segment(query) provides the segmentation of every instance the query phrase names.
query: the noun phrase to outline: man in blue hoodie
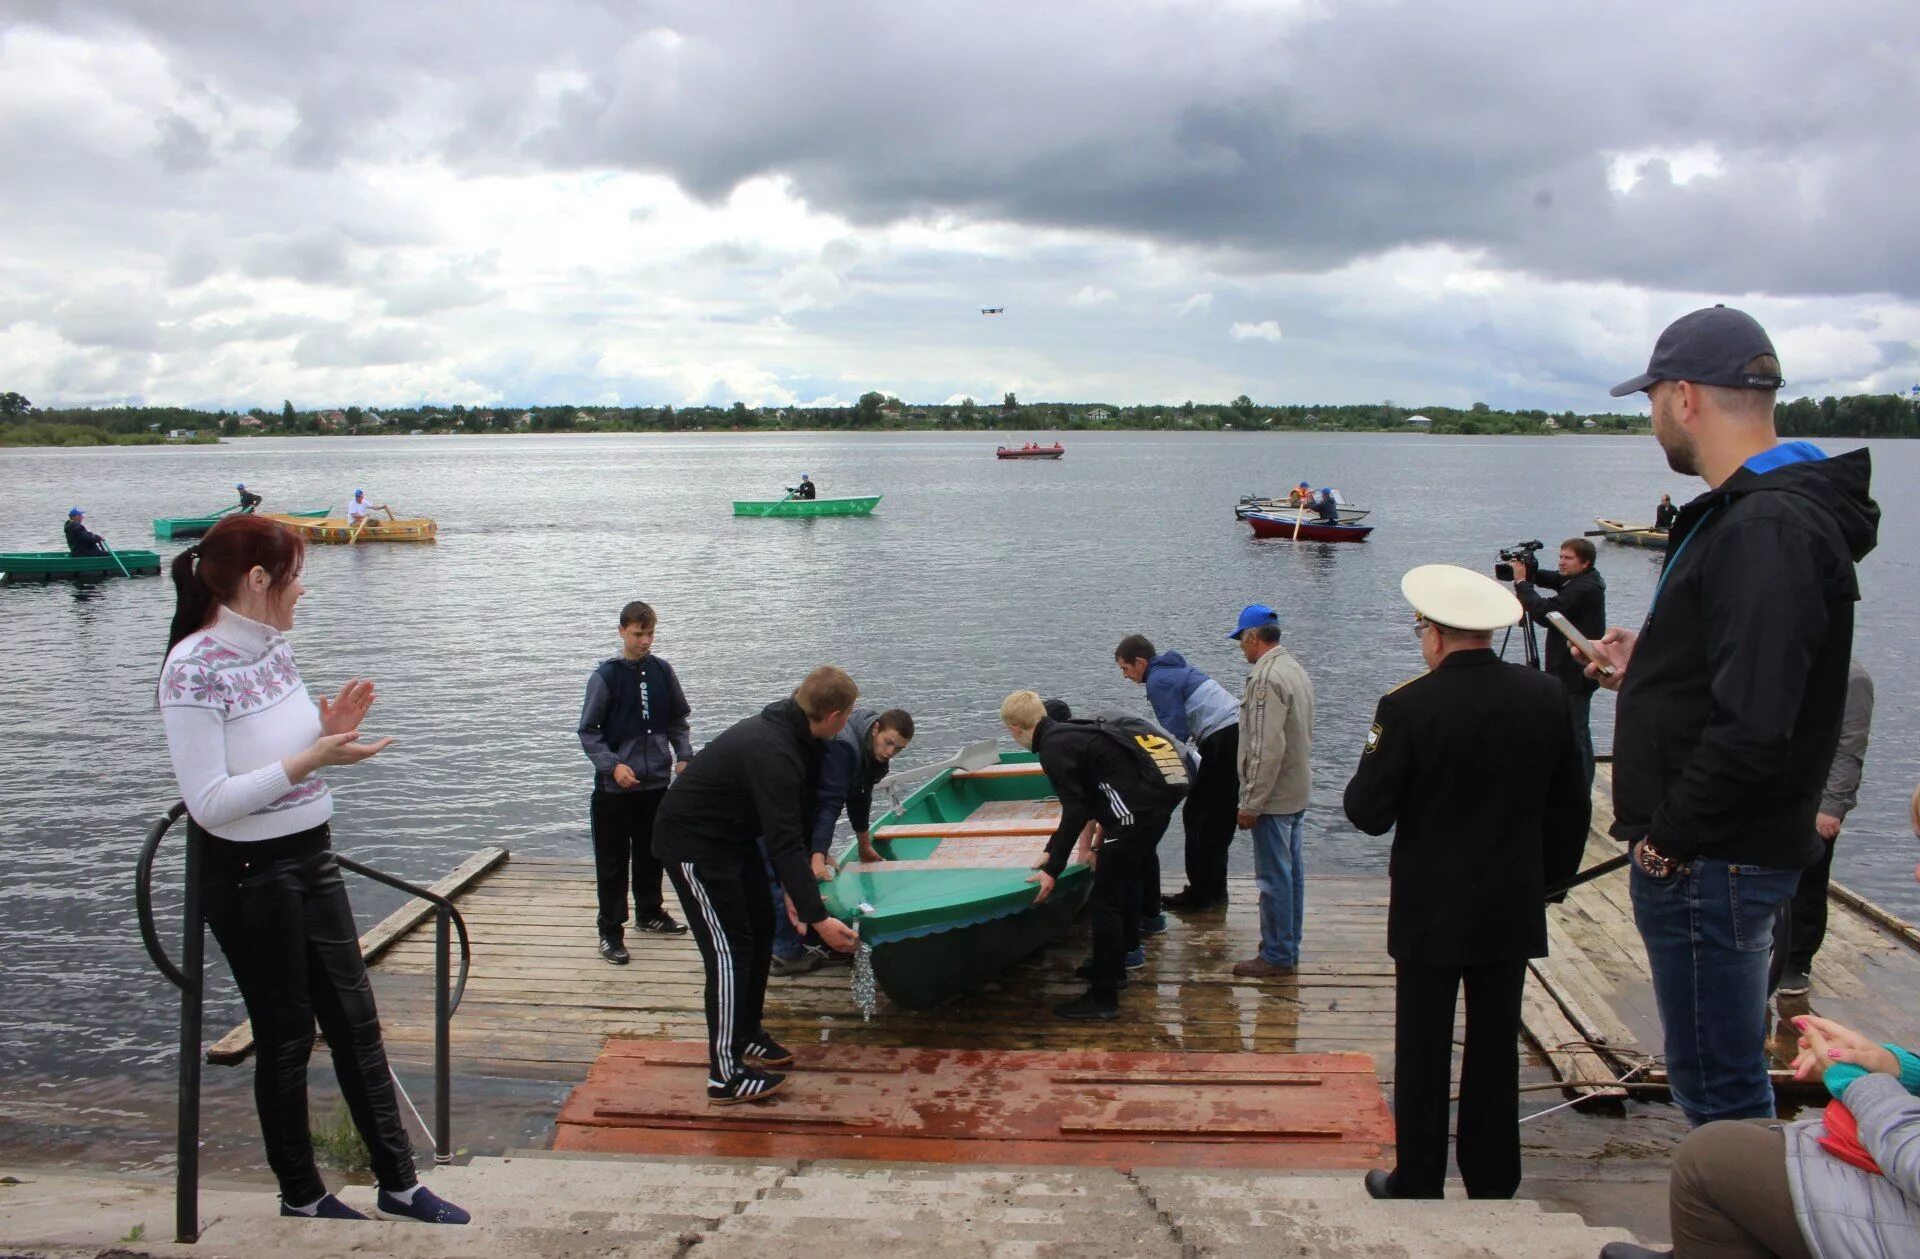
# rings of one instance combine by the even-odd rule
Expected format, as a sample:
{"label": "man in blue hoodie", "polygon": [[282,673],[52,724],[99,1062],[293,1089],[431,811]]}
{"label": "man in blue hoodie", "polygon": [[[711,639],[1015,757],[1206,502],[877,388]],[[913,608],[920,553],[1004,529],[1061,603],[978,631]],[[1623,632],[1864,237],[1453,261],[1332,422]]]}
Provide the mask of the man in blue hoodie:
{"label": "man in blue hoodie", "polygon": [[1192,745],[1199,752],[1200,766],[1182,808],[1187,886],[1180,892],[1160,899],[1162,906],[1191,912],[1225,906],[1227,898],[1228,852],[1236,831],[1239,702],[1208,674],[1188,664],[1178,652],[1157,653],[1152,642],[1142,634],[1130,634],[1121,641],[1114,654],[1120,670],[1128,680],[1145,686],[1159,724],[1177,739]]}
{"label": "man in blue hoodie", "polygon": [[1716,1119],[1772,1118],[1775,1102],[1768,1072],[1766,990],[1769,944],[1776,915],[1823,852],[1815,817],[1841,731],[1859,585],[1854,565],[1876,545],[1879,510],[1869,495],[1871,460],[1865,449],[1830,458],[1807,442],[1777,443],[1774,414],[1781,367],[1764,329],[1744,312],[1716,305],[1684,316],[1661,333],[1646,372],[1614,388],[1614,397],[1645,391],[1651,401],[1653,430],[1673,471],[1703,479],[1708,491],[1684,506],[1671,526],[1668,555],[1639,631],[1611,628],[1597,645],[1615,671],[1597,682],[1617,692],[1613,836],[1631,846],[1631,901],[1650,965],[1673,1097],[1696,1127]]}

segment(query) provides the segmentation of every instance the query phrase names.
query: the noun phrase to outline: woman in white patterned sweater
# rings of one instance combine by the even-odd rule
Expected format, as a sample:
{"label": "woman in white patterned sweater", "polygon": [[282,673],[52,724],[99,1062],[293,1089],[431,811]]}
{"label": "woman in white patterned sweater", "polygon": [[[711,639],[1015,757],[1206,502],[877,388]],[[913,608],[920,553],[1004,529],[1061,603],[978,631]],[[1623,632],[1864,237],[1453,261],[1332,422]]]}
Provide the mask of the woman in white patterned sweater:
{"label": "woman in white patterned sweater", "polygon": [[330,845],[331,796],[317,770],[367,760],[392,741],[361,742],[359,726],[375,698],[372,682],[350,681],[333,701],[311,699],[283,633],[292,627],[304,549],[300,538],[276,523],[253,516],[229,516],[171,564],[178,600],[157,692],[172,763],[188,811],[190,836],[201,846],[203,914],[231,968],[252,1024],[256,1053],[255,1097],[270,1165],[280,1184],[281,1215],[365,1219],[327,1191],[316,1167],[308,1120],[307,1073],[317,1020],[329,1047],[343,1096],[371,1155],[381,1215],[464,1225],[470,1216],[419,1183],[398,1105],[350,903]]}

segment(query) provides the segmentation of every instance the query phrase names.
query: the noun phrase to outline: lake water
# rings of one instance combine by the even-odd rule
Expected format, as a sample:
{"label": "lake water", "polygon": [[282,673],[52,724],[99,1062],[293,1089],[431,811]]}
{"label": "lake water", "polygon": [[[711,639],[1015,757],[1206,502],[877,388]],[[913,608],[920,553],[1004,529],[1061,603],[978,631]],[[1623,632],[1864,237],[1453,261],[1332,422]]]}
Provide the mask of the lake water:
{"label": "lake water", "polygon": [[[381,694],[366,729],[399,741],[370,764],[331,772],[339,849],[426,882],[481,845],[585,857],[590,770],[574,734],[585,678],[616,647],[617,608],[642,597],[662,613],[657,650],[676,665],[691,701],[696,742],[780,696],[822,661],[847,666],[870,704],[911,708],[921,731],[902,766],[936,760],[966,741],[998,733],[998,703],[1025,685],[1085,708],[1146,705],[1113,665],[1112,648],[1129,631],[1179,649],[1237,693],[1245,668],[1227,634],[1241,605],[1259,599],[1282,609],[1287,641],[1314,678],[1318,701],[1307,846],[1310,870],[1384,873],[1385,842],[1355,833],[1338,804],[1380,693],[1421,670],[1398,577],[1418,562],[1490,566],[1499,547],[1536,536],[1552,546],[1602,515],[1646,519],[1662,491],[1684,502],[1699,486],[1670,473],[1651,438],[1476,439],[1386,435],[1070,434],[1061,462],[998,463],[992,434],[259,439],[207,447],[0,451],[0,549],[57,549],[69,505],[120,548],[153,547],[149,519],[224,506],[242,479],[280,510],[344,505],[353,490],[441,524],[437,545],[311,549],[294,643],[315,692],[364,675]],[[149,579],[0,590],[0,1069],[15,1088],[32,1079],[166,1073],[176,1005],[141,951],[133,916],[132,865],[145,827],[176,798],[151,692],[173,605],[170,583]],[[1857,654],[1878,679],[1879,705],[1861,800],[1839,845],[1837,876],[1910,917],[1920,913],[1905,801],[1915,782],[1920,720],[1905,702],[1920,621],[1920,534],[1897,486],[1920,484],[1920,444],[1876,444],[1876,494],[1887,509],[1879,548],[1865,563]],[[1255,542],[1229,509],[1243,491],[1273,491],[1304,477],[1374,509],[1379,530],[1365,546]],[[885,493],[871,519],[735,520],[729,499],[773,496],[806,471],[830,494]],[[1649,552],[1602,547],[1612,622],[1638,624],[1657,568]],[[217,1033],[238,1011],[218,960],[208,1026]],[[363,923],[386,913],[395,899],[363,884],[353,890]],[[1611,746],[1612,698],[1594,703],[1596,746]],[[1178,825],[1164,848],[1169,890],[1179,887]],[[1251,868],[1244,837],[1234,848],[1237,870]]]}

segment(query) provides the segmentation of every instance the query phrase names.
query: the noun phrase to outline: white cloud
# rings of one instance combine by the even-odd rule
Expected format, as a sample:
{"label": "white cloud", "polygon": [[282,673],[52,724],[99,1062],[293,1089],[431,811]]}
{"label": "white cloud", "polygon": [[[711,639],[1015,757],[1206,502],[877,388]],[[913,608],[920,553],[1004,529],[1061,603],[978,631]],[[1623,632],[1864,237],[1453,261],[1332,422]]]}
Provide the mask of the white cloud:
{"label": "white cloud", "polygon": [[1177,303],[1173,308],[1174,315],[1183,317],[1195,313],[1204,313],[1211,309],[1214,295],[1210,292],[1198,292]]}
{"label": "white cloud", "polygon": [[1283,332],[1275,320],[1265,320],[1255,323],[1237,322],[1232,325],[1229,331],[1230,338],[1235,341],[1258,340],[1277,343],[1283,339]]}
{"label": "white cloud", "polygon": [[1118,295],[1110,288],[1092,285],[1088,285],[1083,287],[1069,299],[1069,304],[1078,308],[1087,309],[1114,304],[1118,299]]}

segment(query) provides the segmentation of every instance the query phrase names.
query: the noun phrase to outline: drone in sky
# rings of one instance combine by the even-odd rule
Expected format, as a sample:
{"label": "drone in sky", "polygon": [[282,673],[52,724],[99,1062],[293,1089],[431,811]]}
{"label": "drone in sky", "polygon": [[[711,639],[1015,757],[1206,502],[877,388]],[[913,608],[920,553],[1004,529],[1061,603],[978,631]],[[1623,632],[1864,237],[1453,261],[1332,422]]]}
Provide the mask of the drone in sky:
{"label": "drone in sky", "polygon": [[1001,306],[985,307],[981,308],[981,314],[989,316],[999,315],[1004,313],[1005,308]]}

